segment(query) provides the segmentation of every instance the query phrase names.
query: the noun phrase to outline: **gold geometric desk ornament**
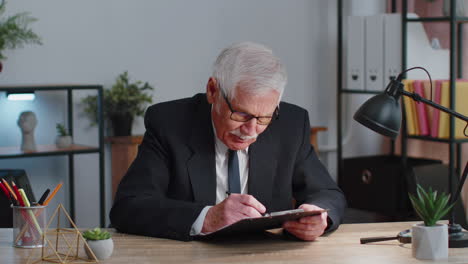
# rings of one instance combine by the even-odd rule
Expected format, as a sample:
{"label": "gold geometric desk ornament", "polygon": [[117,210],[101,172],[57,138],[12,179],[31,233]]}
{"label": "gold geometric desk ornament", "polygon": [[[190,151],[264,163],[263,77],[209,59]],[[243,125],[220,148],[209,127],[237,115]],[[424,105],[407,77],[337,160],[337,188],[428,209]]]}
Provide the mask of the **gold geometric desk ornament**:
{"label": "gold geometric desk ornament", "polygon": [[[98,263],[99,261],[85,240],[65,209],[60,203],[52,215],[46,227],[42,237],[43,241],[43,247],[35,249],[32,251],[28,258],[28,263],[36,264],[37,263],[59,263],[63,264],[70,263]],[[61,213],[67,218],[64,220],[69,222],[72,228],[60,228],[61,220]],[[30,258],[36,254],[41,249],[41,259],[30,262]],[[80,244],[80,240],[93,258],[92,259],[88,258],[84,253]],[[54,230],[49,228],[55,217],[57,220],[57,226]]]}

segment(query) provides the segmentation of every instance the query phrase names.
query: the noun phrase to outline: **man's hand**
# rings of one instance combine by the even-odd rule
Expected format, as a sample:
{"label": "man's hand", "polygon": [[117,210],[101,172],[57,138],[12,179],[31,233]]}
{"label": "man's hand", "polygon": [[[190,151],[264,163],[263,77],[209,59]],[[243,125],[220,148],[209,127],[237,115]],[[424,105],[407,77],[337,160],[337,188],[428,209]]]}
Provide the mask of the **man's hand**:
{"label": "man's hand", "polygon": [[[324,231],[327,227],[327,211],[319,215],[303,217],[297,220],[293,221],[288,221],[283,224],[283,228],[298,238],[307,241],[312,241],[324,233]],[[298,207],[306,211],[312,211],[321,210],[323,209],[315,205],[307,204],[303,204]]]}
{"label": "man's hand", "polygon": [[251,217],[260,217],[267,209],[257,200],[253,196],[244,194],[232,194],[222,202],[214,206],[209,209],[205,218],[201,232],[204,233],[208,233],[213,232],[225,226],[236,222],[244,218]]}

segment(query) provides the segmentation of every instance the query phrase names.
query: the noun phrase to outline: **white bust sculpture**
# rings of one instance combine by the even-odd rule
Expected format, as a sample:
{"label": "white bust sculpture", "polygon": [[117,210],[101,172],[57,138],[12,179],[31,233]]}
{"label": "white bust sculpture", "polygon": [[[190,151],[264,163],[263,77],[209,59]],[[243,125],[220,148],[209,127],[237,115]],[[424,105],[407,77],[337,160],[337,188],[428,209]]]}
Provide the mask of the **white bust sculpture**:
{"label": "white bust sculpture", "polygon": [[21,150],[26,151],[32,151],[36,150],[36,145],[34,137],[34,130],[37,125],[37,119],[35,113],[31,111],[26,111],[21,113],[17,122],[19,127],[20,127],[22,133],[22,137]]}

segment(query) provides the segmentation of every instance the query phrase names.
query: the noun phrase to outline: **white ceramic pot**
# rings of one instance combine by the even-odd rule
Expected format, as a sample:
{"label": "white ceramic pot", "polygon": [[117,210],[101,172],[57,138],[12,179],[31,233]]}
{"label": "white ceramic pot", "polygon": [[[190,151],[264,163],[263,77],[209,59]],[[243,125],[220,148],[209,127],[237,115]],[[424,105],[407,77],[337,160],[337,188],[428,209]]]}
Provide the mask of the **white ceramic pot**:
{"label": "white ceramic pot", "polygon": [[444,259],[448,258],[448,230],[447,225],[443,224],[438,224],[434,226],[426,226],[423,224],[417,224],[412,227],[412,254],[414,258],[421,259],[428,259],[433,260]]}
{"label": "white ceramic pot", "polygon": [[[112,254],[114,245],[113,242],[112,238],[108,238],[110,239],[100,240],[88,240],[86,241],[96,257],[100,260],[106,259],[110,257]],[[93,259],[92,255],[89,251],[85,245],[85,251],[88,256],[88,258]]]}
{"label": "white ceramic pot", "polygon": [[56,144],[57,148],[67,148],[71,146],[73,141],[71,136],[57,136],[56,140]]}

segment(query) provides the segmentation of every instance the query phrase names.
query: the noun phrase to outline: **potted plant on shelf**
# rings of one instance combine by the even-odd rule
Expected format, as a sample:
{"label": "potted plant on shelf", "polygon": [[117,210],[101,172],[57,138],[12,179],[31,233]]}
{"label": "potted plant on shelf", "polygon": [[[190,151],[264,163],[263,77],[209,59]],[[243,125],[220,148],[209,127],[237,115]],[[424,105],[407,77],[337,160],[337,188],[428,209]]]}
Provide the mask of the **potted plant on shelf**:
{"label": "potted plant on shelf", "polygon": [[[2,53],[6,49],[14,49],[23,47],[24,44],[42,44],[39,36],[32,31],[29,27],[29,25],[37,20],[29,15],[30,14],[26,12],[22,12],[8,17],[0,20],[0,73],[3,69],[1,61],[6,59],[6,56]],[[5,11],[6,1],[3,1],[0,5],[0,16],[2,16]]]}
{"label": "potted plant on shelf", "polygon": [[66,129],[64,125],[60,123],[57,123],[56,125],[56,129],[58,134],[56,140],[56,144],[57,148],[67,148],[71,146],[72,144],[72,138],[69,133]]}
{"label": "potted plant on shelf", "polygon": [[[131,135],[132,124],[135,117],[144,115],[146,104],[152,102],[152,98],[151,95],[145,92],[155,89],[146,82],[137,81],[132,83],[129,82],[128,72],[126,71],[117,77],[115,84],[109,89],[104,90],[103,99],[103,113],[105,118],[111,122],[114,136],[127,136]],[[91,120],[91,124],[93,125],[97,124],[97,95],[89,96],[82,99],[82,102],[84,106],[84,112]]]}
{"label": "potted plant on shelf", "polygon": [[85,245],[85,251],[89,258],[93,260],[93,254],[89,251],[90,248],[98,260],[102,260],[110,257],[113,251],[114,244],[112,239],[110,233],[99,228],[95,228],[86,231],[82,234],[86,241],[89,246],[89,250]]}
{"label": "potted plant on shelf", "polygon": [[448,257],[448,229],[446,224],[438,224],[437,222],[451,210],[454,204],[449,204],[450,195],[444,193],[438,194],[437,191],[433,191],[431,187],[426,191],[418,183],[417,188],[417,195],[409,194],[410,199],[414,209],[419,216],[424,222],[423,224],[417,224],[412,227],[412,255],[418,259],[443,259]]}

